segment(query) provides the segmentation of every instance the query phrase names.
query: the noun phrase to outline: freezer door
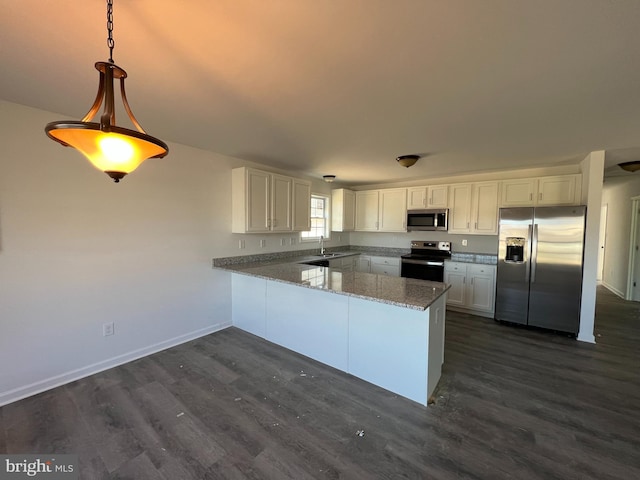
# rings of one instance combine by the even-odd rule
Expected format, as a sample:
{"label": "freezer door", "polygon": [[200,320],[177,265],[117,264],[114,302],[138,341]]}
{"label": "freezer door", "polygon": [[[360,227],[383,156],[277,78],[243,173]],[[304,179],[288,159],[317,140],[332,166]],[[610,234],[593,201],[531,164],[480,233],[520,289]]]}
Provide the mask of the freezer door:
{"label": "freezer door", "polygon": [[[530,253],[531,245],[531,235],[533,223],[533,208],[525,207],[521,208],[500,208],[499,231],[499,242],[497,272],[495,316],[497,320],[506,321],[526,325],[529,300]],[[514,252],[513,247],[523,244],[522,250]]]}
{"label": "freezer door", "polygon": [[533,243],[529,308],[529,325],[577,334],[579,329],[583,260],[583,252],[586,206],[574,206],[572,207],[539,207],[535,209],[532,244]]}

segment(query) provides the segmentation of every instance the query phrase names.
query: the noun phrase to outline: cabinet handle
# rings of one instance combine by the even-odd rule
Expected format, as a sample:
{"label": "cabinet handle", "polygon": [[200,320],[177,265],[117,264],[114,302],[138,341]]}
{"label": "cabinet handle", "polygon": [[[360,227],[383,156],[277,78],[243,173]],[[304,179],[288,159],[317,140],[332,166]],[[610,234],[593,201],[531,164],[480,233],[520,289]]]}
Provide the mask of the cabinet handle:
{"label": "cabinet handle", "polygon": [[463,284],[466,284],[466,277],[464,277],[463,280]]}
{"label": "cabinet handle", "polygon": [[267,227],[270,228],[271,228],[271,219],[267,219]]}
{"label": "cabinet handle", "polygon": [[541,191],[539,194],[539,200],[542,200],[543,199],[543,195]]}
{"label": "cabinet handle", "polygon": [[467,224],[467,228],[468,230],[470,224],[468,221]]}
{"label": "cabinet handle", "polygon": [[474,280],[474,279],[472,276],[470,284],[473,286]]}
{"label": "cabinet handle", "polygon": [[531,202],[533,198],[532,199],[533,194],[531,192],[529,196],[530,200]]}
{"label": "cabinet handle", "polygon": [[475,222],[474,226],[474,230],[475,228],[477,231],[478,226],[477,222]]}

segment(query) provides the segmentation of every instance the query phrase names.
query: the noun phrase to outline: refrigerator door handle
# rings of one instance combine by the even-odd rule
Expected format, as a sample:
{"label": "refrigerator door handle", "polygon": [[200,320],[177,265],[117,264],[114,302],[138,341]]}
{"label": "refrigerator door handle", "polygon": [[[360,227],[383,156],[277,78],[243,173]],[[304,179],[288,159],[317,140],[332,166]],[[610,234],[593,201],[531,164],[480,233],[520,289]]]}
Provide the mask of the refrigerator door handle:
{"label": "refrigerator door handle", "polygon": [[533,227],[532,245],[531,256],[531,278],[530,283],[535,283],[536,270],[537,264],[538,235],[538,224],[534,224]]}
{"label": "refrigerator door handle", "polygon": [[[525,282],[529,283],[530,279],[530,274],[531,260],[532,262],[531,255],[531,241],[533,232],[532,230],[533,228],[531,224],[528,225],[527,248],[526,252],[523,256],[523,263],[525,263]],[[528,258],[526,257],[528,252]]]}

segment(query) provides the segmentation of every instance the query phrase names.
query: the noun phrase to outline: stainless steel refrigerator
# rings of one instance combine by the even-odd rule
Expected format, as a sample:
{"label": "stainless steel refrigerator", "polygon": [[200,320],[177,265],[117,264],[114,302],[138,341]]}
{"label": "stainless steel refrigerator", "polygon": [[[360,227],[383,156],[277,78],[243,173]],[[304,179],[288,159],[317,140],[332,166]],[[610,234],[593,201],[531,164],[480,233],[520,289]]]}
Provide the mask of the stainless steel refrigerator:
{"label": "stainless steel refrigerator", "polygon": [[539,327],[577,334],[579,329],[582,282],[585,221],[586,206],[559,206],[555,207],[525,207],[500,209],[499,228],[499,240],[495,316],[497,320]]}

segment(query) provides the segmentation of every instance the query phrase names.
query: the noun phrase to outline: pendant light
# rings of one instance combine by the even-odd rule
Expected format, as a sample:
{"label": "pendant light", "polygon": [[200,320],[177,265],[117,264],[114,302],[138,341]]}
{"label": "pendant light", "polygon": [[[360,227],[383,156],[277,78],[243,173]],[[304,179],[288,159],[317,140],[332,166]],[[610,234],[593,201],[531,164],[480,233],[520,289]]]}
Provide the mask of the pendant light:
{"label": "pendant light", "polygon": [[[113,62],[114,41],[113,36],[113,0],[107,0],[107,26],[108,36],[107,43],[110,53],[108,62],[96,62],[95,67],[99,72],[99,86],[96,98],[88,113],[79,121],[67,120],[52,122],[46,125],[45,132],[52,139],[65,146],[70,146],[81,152],[94,166],[108,175],[117,183],[126,175],[134,170],[147,158],[162,158],[168,154],[168,147],[164,142],[147,134],[133,115],[126,96],[124,83],[127,73]],[[116,125],[114,94],[114,79],[120,80],[121,97],[126,113],[137,130],[120,127]],[[92,121],[104,100],[104,110],[98,122]]]}

